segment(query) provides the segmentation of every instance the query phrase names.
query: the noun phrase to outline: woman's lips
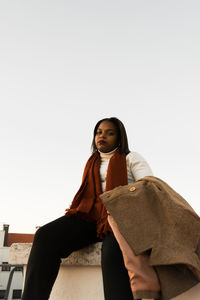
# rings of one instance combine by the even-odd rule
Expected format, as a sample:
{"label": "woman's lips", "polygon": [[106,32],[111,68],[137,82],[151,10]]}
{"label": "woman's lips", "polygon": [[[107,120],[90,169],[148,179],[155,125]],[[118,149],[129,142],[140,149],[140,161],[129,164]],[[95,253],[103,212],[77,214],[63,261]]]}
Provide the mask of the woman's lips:
{"label": "woman's lips", "polygon": [[98,144],[102,145],[106,143],[104,140],[100,140],[99,142],[98,140]]}

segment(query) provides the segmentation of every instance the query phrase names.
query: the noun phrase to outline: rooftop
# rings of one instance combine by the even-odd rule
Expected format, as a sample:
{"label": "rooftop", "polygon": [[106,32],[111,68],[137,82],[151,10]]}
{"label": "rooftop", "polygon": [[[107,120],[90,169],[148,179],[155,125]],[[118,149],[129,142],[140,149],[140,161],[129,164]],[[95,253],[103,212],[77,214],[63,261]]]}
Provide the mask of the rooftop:
{"label": "rooftop", "polygon": [[8,233],[8,235],[7,246],[9,247],[14,243],[31,243],[33,242],[34,234],[30,234],[16,233]]}

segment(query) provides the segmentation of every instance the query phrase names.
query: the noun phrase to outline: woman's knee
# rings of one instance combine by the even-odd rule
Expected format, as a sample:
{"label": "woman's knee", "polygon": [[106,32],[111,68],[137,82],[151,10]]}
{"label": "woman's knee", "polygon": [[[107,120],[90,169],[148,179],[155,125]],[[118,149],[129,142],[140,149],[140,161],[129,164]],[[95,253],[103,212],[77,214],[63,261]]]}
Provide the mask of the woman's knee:
{"label": "woman's knee", "polygon": [[34,244],[39,244],[44,243],[44,244],[48,243],[48,240],[50,240],[50,233],[48,229],[49,228],[45,226],[47,225],[45,225],[41,227],[37,229],[37,230],[34,237]]}
{"label": "woman's knee", "polygon": [[60,237],[62,230],[63,225],[62,222],[62,217],[58,219],[57,219],[38,228],[38,229],[35,234],[34,241],[35,243],[40,242],[51,243],[56,243]]}

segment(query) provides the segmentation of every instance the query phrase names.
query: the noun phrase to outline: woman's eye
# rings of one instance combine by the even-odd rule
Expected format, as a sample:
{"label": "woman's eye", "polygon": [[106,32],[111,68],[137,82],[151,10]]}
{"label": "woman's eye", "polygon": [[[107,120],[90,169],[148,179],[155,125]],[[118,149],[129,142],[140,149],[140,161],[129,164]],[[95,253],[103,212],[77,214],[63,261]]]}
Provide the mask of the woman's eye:
{"label": "woman's eye", "polygon": [[[104,133],[110,136],[113,136],[114,134],[115,133],[111,131],[107,131],[109,132]],[[102,131],[98,131],[97,130],[96,135],[101,135],[102,133]]]}

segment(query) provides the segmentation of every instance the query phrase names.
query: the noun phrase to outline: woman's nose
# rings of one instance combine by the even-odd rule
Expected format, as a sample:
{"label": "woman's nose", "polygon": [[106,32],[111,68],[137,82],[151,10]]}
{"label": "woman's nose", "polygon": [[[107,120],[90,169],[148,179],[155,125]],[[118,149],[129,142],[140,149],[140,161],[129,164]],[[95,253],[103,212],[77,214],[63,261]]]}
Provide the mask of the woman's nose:
{"label": "woman's nose", "polygon": [[101,132],[100,137],[104,137],[103,138],[105,137],[105,133],[103,132]]}

